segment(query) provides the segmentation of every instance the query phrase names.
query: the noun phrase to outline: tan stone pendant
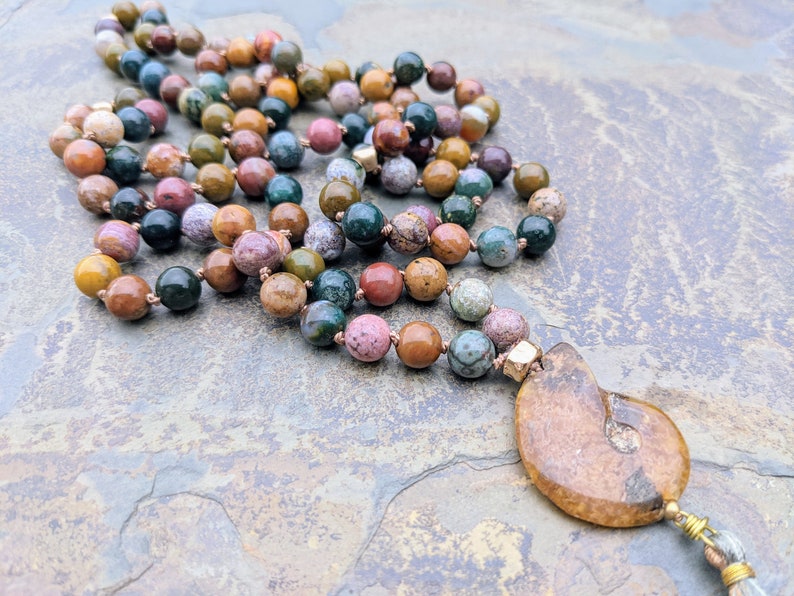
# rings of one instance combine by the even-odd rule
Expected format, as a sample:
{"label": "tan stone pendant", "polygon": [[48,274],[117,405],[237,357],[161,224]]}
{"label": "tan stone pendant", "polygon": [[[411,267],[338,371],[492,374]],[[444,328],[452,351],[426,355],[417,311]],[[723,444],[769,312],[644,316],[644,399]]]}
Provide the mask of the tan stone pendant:
{"label": "tan stone pendant", "polygon": [[527,376],[519,391],[516,404],[516,426],[518,446],[522,460],[533,482],[542,493],[569,515],[600,525],[614,527],[642,526],[663,519],[666,502],[675,501],[680,497],[687,483],[690,467],[688,448],[680,432],[668,416],[652,405],[601,389],[588,366],[572,346],[561,342],[543,356],[539,367]]}

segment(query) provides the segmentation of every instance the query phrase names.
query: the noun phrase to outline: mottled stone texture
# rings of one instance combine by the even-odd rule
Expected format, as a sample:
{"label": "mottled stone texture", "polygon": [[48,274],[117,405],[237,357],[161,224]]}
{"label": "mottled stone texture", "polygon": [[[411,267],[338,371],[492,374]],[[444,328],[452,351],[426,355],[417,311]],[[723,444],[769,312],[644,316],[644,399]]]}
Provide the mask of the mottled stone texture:
{"label": "mottled stone texture", "polygon": [[[5,2],[0,9],[0,37],[5,52],[3,138],[14,145],[0,157],[0,593],[413,594],[719,594],[722,581],[703,561],[701,549],[665,522],[636,529],[604,529],[563,514],[533,486],[519,461],[514,429],[515,384],[494,372],[477,381],[461,380],[448,370],[445,355],[423,372],[406,369],[393,350],[376,363],[358,363],[343,347],[315,348],[301,339],[296,320],[264,315],[255,279],[227,297],[205,286],[198,307],[178,314],[159,308],[135,323],[118,322],[72,287],[73,265],[92,250],[91,238],[103,219],[78,206],[75,181],[46,145],[69,105],[111,100],[126,84],[94,54],[93,26],[113,2],[63,2]],[[492,285],[495,303],[527,314],[532,340],[546,348],[565,340],[580,351],[603,387],[656,404],[673,418],[689,444],[693,469],[680,505],[738,533],[762,584],[772,594],[792,594],[794,471],[794,366],[792,285],[794,157],[794,6],[784,1],[676,2],[617,0],[597,5],[570,0],[500,3],[477,0],[435,3],[268,1],[262,14],[262,2],[167,1],[170,23],[194,23],[211,38],[247,36],[269,28],[300,44],[309,65],[343,57],[353,68],[370,59],[388,68],[400,51],[415,50],[427,64],[448,59],[460,78],[476,78],[500,103],[503,115],[484,143],[506,147],[515,162],[540,161],[569,203],[553,248],[539,260],[522,258],[500,271],[483,268],[473,253],[450,269],[450,284],[474,276]],[[356,301],[348,317],[372,311],[398,330],[410,320],[429,320],[447,341],[470,324],[456,320],[444,299],[429,307],[405,298],[387,309]],[[160,272],[175,264],[197,269],[211,249],[185,242],[173,253],[156,253],[145,245],[124,269],[153,284]],[[478,214],[472,237],[495,224],[513,229],[527,212],[507,176]],[[303,183],[303,205],[312,222],[324,219],[316,203],[329,159],[309,151],[294,175]],[[420,189],[396,199],[375,185],[362,192],[390,218],[415,202],[439,209]],[[355,277],[377,257],[403,268],[411,258],[385,249],[376,257],[350,245],[335,264]],[[171,109],[168,130],[156,140],[185,148],[199,129]],[[313,117],[334,115],[322,100],[297,110],[289,129],[302,136]],[[236,191],[230,202],[249,207],[263,228],[270,208]],[[431,104],[453,103],[452,90],[436,95],[421,81],[415,90]],[[174,55],[168,67],[195,82],[193,64]],[[146,174],[137,182],[151,197],[155,181]],[[196,167],[186,163],[185,176],[193,182]]]}

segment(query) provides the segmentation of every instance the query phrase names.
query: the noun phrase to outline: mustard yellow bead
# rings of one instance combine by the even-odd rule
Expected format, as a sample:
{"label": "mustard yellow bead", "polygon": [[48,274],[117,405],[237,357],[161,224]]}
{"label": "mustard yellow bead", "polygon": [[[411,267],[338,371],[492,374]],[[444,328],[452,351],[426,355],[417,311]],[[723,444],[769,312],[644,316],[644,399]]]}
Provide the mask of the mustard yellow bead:
{"label": "mustard yellow bead", "polygon": [[469,144],[463,139],[459,137],[449,137],[441,142],[437,148],[435,157],[438,159],[449,161],[458,169],[464,169],[468,166],[471,156],[471,149]]}
{"label": "mustard yellow bead", "polygon": [[351,72],[349,66],[343,61],[336,58],[325,63],[322,68],[329,77],[331,84],[341,80],[351,80]]}
{"label": "mustard yellow bead", "polygon": [[275,77],[268,83],[266,93],[268,97],[275,97],[281,99],[288,104],[290,108],[294,110],[298,106],[299,100],[299,95],[296,83],[291,79],[284,77]]}
{"label": "mustard yellow bead", "polygon": [[74,281],[80,291],[87,296],[92,298],[96,298],[98,292],[105,289],[111,282],[122,274],[121,269],[117,261],[106,255],[100,254],[92,254],[80,260],[74,270]]}
{"label": "mustard yellow bead", "polygon": [[384,70],[380,69],[374,69],[367,72],[361,77],[360,84],[361,93],[367,101],[374,102],[388,100],[394,90],[394,83],[390,74]]}

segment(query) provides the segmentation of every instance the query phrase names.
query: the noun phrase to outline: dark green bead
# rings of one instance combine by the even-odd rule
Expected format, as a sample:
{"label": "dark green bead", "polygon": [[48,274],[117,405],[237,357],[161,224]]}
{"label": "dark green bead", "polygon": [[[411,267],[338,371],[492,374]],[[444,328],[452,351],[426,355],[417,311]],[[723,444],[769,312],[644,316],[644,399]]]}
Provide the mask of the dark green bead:
{"label": "dark green bead", "polygon": [[194,87],[190,87],[183,90],[180,94],[177,101],[179,112],[192,121],[197,124],[201,124],[201,116],[204,109],[213,102],[206,93],[199,89]]}
{"label": "dark green bead", "polygon": [[425,72],[425,66],[423,61],[420,56],[413,52],[403,52],[394,60],[393,70],[396,80],[399,85],[411,85],[421,79]]}
{"label": "dark green bead", "polygon": [[145,243],[154,249],[164,251],[170,250],[176,247],[179,243],[181,236],[181,226],[180,217],[173,212],[162,209],[153,209],[144,215],[141,221],[140,234]]}
{"label": "dark green bead", "polygon": [[322,272],[313,280],[313,284],[311,288],[312,301],[326,300],[332,302],[344,311],[348,310],[354,304],[356,289],[356,283],[352,276],[344,270],[336,269],[327,269]]}
{"label": "dark green bead", "polygon": [[124,125],[124,140],[135,143],[144,141],[151,135],[152,129],[152,125],[150,120],[146,113],[135,107],[130,106],[123,108],[117,112],[117,115]]}
{"label": "dark green bead", "polygon": [[215,102],[225,102],[228,98],[224,99],[224,96],[227,96],[229,88],[228,83],[224,77],[218,73],[213,71],[208,71],[201,74],[196,85]]}
{"label": "dark green bead", "polygon": [[160,99],[160,86],[163,79],[171,74],[170,69],[162,63],[156,60],[151,60],[141,67],[139,75],[139,83],[150,97]]}
{"label": "dark green bead", "polygon": [[493,343],[482,331],[470,329],[457,333],[450,342],[447,352],[447,359],[453,372],[464,378],[478,378],[484,376],[491,368],[496,355],[496,351]]}
{"label": "dark green bead", "polygon": [[199,301],[202,290],[201,282],[196,274],[191,270],[182,266],[174,266],[163,271],[156,281],[155,292],[163,306],[175,311],[185,310],[194,307]]}
{"label": "dark green bead", "polygon": [[280,174],[273,177],[268,184],[266,188],[265,195],[269,205],[272,207],[284,202],[299,204],[302,202],[303,194],[301,185],[296,179],[288,175]]}
{"label": "dark green bead", "polygon": [[281,130],[287,127],[291,119],[292,111],[288,104],[283,99],[276,97],[263,97],[260,101],[258,106],[260,111],[267,117],[271,118],[275,125],[275,130]]}
{"label": "dark green bead", "polygon": [[334,336],[344,330],[346,322],[344,313],[341,308],[332,302],[325,300],[310,303],[300,312],[300,331],[304,338],[310,343],[316,346],[328,346],[334,343]]}
{"label": "dark green bead", "polygon": [[305,150],[299,139],[292,133],[288,131],[278,131],[270,137],[268,144],[268,150],[270,154],[270,158],[280,169],[293,169],[298,167],[302,161]]}
{"label": "dark green bead", "polygon": [[142,172],[143,159],[138,151],[126,145],[119,145],[107,151],[106,156],[106,169],[105,174],[114,180],[118,185],[129,185],[138,180]]}
{"label": "dark green bead", "polygon": [[512,263],[516,258],[518,249],[516,236],[508,228],[501,226],[494,226],[482,232],[477,239],[477,249],[478,255],[484,264],[491,267],[498,268],[506,266]]}
{"label": "dark green bead", "polygon": [[168,20],[166,14],[162,11],[158,9],[149,9],[142,13],[140,18],[142,23],[152,23],[156,25],[168,24]]}
{"label": "dark green bead", "polygon": [[289,41],[280,41],[274,45],[271,54],[271,61],[278,71],[287,75],[291,75],[295,73],[299,64],[301,64],[303,59],[301,50],[299,46],[293,42]]}
{"label": "dark green bead", "polygon": [[439,216],[444,223],[455,223],[467,229],[473,225],[476,219],[477,214],[477,210],[470,198],[460,195],[451,195],[442,202],[439,212]]}
{"label": "dark green bead", "polygon": [[188,153],[191,159],[191,162],[197,169],[209,163],[223,163],[225,159],[225,147],[222,142],[217,136],[207,133],[203,133],[197,135],[192,138],[188,146]]}
{"label": "dark green bead", "polygon": [[141,69],[144,64],[150,60],[149,56],[141,50],[136,49],[132,49],[123,53],[120,59],[119,65],[119,69],[126,78],[135,83],[138,83]]}
{"label": "dark green bead", "polygon": [[545,253],[553,245],[556,238],[556,230],[553,222],[544,216],[540,215],[530,215],[521,220],[517,228],[516,237],[525,239],[527,244],[524,253],[529,256],[539,256]]}
{"label": "dark green bead", "polygon": [[384,226],[384,216],[380,209],[371,203],[358,202],[353,204],[345,210],[341,223],[342,228],[346,238],[358,246],[365,247],[373,246],[381,243],[383,239],[382,230]]}
{"label": "dark green bead", "polygon": [[488,198],[493,190],[493,182],[489,174],[480,168],[470,167],[460,172],[455,185],[455,194],[466,196],[471,198],[480,197],[483,201]]}
{"label": "dark green bead", "polygon": [[411,139],[419,139],[431,136],[435,130],[437,125],[437,118],[435,110],[431,105],[424,102],[415,102],[408,105],[403,113],[402,121],[410,121],[414,126],[414,130],[410,133]]}
{"label": "dark green bead", "polygon": [[146,93],[138,87],[125,87],[116,94],[113,100],[115,112],[125,107],[134,106],[139,101],[146,98]]}
{"label": "dark green bead", "polygon": [[362,143],[366,135],[369,125],[365,118],[359,114],[355,113],[348,113],[342,118],[341,123],[346,130],[343,136],[343,141],[350,149],[361,143]]}
{"label": "dark green bead", "polygon": [[355,80],[358,85],[363,75],[372,70],[377,70],[382,68],[378,64],[372,61],[367,61],[362,64],[356,69],[355,76]]}
{"label": "dark green bead", "polygon": [[130,187],[125,187],[118,190],[109,201],[110,207],[110,213],[113,218],[124,221],[128,223],[132,223],[140,220],[147,211],[145,205],[146,198],[141,192],[134,188]]}

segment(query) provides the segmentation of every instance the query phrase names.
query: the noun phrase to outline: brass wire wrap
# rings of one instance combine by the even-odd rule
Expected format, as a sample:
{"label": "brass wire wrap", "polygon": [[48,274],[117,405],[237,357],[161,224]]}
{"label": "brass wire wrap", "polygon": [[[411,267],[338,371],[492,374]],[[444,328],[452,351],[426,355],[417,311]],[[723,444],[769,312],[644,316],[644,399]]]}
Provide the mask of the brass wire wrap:
{"label": "brass wire wrap", "polygon": [[729,588],[740,581],[750,578],[757,577],[752,567],[747,562],[738,562],[727,566],[721,572],[722,580],[725,586]]}
{"label": "brass wire wrap", "polygon": [[[691,540],[701,540],[706,544],[713,547],[714,545],[709,536],[716,534],[716,530],[708,525],[708,517],[701,518],[692,514],[681,511],[674,519],[675,525],[681,529]],[[704,534],[707,530],[709,535]]]}

